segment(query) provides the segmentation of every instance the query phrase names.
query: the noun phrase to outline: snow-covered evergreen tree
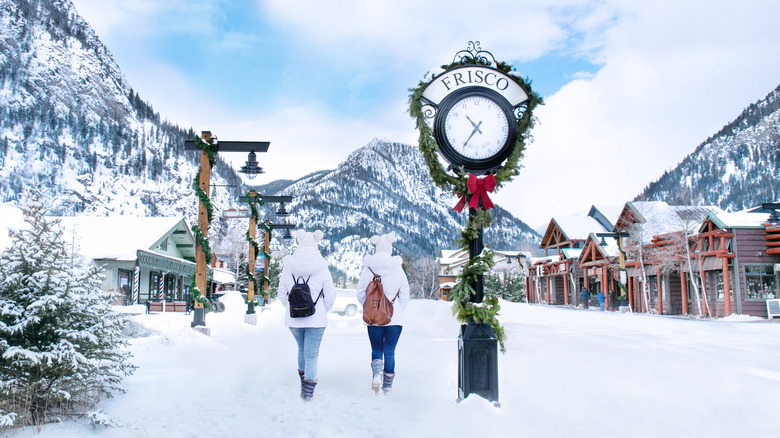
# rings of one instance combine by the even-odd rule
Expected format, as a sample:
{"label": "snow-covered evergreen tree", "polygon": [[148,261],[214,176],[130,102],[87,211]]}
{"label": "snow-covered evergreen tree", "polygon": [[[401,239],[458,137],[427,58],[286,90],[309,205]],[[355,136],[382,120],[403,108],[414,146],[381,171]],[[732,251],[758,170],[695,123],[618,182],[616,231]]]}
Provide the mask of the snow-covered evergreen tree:
{"label": "snow-covered evergreen tree", "polygon": [[101,291],[102,270],[75,254],[70,254],[64,242],[58,222],[45,217],[46,209],[43,196],[33,192],[24,203],[26,228],[11,231],[12,245],[0,255],[0,413],[6,425],[42,424],[55,417],[84,414],[101,398],[121,389],[118,384],[135,369],[128,361],[129,353],[122,348],[126,344],[121,337],[123,318],[110,307],[111,296]]}
{"label": "snow-covered evergreen tree", "polygon": [[508,301],[515,302],[522,302],[526,301],[525,281],[523,274],[514,272],[508,272],[496,273],[492,272],[484,275],[484,290],[486,295],[497,296]]}

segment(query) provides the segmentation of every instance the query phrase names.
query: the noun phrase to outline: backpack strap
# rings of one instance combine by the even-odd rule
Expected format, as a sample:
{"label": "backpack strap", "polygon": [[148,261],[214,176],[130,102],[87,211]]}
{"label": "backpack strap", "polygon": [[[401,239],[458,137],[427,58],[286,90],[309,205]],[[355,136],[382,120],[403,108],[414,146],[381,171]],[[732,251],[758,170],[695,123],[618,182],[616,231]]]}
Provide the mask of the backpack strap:
{"label": "backpack strap", "polygon": [[313,303],[313,306],[317,307],[316,306],[316,305],[319,299],[322,297],[324,298],[324,293],[323,295],[324,289],[321,289],[321,290],[317,298]]}
{"label": "backpack strap", "polygon": [[395,301],[398,297],[400,293],[400,289],[396,294],[394,298],[390,301],[394,303]]}

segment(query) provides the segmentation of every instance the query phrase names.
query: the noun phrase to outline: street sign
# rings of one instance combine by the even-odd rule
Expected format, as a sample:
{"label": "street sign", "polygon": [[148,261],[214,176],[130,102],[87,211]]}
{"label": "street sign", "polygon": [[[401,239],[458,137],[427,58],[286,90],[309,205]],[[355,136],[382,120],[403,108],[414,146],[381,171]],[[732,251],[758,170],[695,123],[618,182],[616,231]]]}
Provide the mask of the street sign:
{"label": "street sign", "polygon": [[223,211],[223,218],[227,219],[240,218],[248,218],[251,216],[251,212],[248,210],[227,209]]}

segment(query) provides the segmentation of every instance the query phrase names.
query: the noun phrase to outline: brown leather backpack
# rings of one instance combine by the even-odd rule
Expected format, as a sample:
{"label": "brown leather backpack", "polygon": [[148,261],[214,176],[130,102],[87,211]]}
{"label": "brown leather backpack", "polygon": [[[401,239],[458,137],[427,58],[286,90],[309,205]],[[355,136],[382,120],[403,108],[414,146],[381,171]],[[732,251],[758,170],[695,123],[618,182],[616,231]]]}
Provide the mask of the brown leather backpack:
{"label": "brown leather backpack", "polygon": [[373,280],[366,286],[366,298],[363,307],[363,319],[367,324],[381,326],[387,325],[391,321],[393,314],[393,304],[398,296],[398,292],[392,301],[388,299],[384,292],[383,286],[380,275],[376,274],[369,268],[368,268],[374,276]]}

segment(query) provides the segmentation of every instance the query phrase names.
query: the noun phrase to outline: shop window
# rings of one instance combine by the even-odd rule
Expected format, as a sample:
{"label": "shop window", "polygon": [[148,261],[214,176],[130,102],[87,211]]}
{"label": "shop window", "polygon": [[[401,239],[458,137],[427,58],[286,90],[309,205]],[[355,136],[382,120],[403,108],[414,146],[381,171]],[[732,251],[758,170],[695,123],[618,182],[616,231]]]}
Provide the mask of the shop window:
{"label": "shop window", "polygon": [[[713,282],[715,286],[714,291],[716,295],[717,300],[725,300],[725,294],[723,276],[723,270],[718,270],[716,271],[709,271],[709,273],[713,279]],[[732,299],[735,295],[734,276],[733,268],[729,267],[728,273],[729,281],[729,292]]]}
{"label": "shop window", "polygon": [[776,279],[772,265],[745,265],[745,279],[746,287],[745,296],[746,300],[762,300],[770,298],[775,298],[777,293]]}
{"label": "shop window", "polygon": [[133,272],[129,270],[119,269],[118,272],[118,290],[120,294],[120,298],[125,305],[130,303],[132,300],[132,280]]}
{"label": "shop window", "polygon": [[148,299],[152,301],[159,301],[159,294],[158,290],[160,282],[162,275],[160,272],[150,272],[150,281],[148,295]]}

